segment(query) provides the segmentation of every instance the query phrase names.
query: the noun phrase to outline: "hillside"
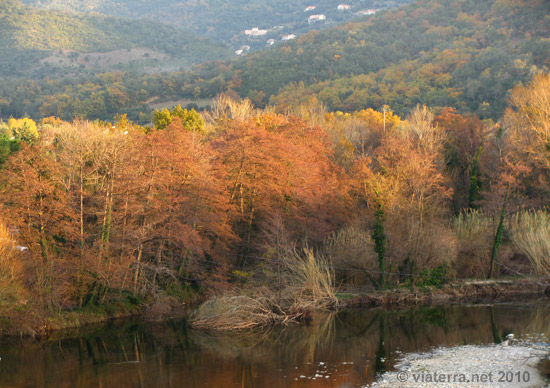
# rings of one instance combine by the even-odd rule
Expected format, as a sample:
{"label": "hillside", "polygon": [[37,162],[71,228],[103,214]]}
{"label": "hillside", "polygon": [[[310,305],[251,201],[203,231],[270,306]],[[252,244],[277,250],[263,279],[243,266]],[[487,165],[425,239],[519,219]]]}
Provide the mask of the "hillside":
{"label": "hillside", "polygon": [[351,23],[305,34],[292,41],[231,61],[205,63],[190,71],[138,76],[125,73],[108,74],[42,81],[3,80],[0,84],[0,113],[3,117],[29,115],[37,118],[54,115],[68,120],[75,116],[108,119],[121,112],[142,123],[148,123],[151,108],[167,101],[179,101],[183,104],[206,106],[209,100],[224,92],[237,97],[248,97],[259,107],[272,103],[282,110],[315,97],[333,110],[351,111],[366,108],[378,109],[387,104],[394,112],[405,116],[416,104],[426,104],[436,108],[450,105],[462,113],[475,112],[483,118],[497,119],[502,115],[509,90],[517,83],[526,83],[538,72],[547,72],[550,65],[550,17],[545,0],[507,2],[503,0],[480,1],[470,0],[420,0],[413,4],[396,10],[381,12]]}
{"label": "hillside", "polygon": [[[387,104],[401,114],[420,102],[434,106],[453,106],[464,111],[474,111],[485,117],[497,117],[502,114],[507,92],[515,83],[528,81],[536,71],[550,67],[550,14],[547,2],[542,0],[509,2],[497,0],[480,2],[472,0],[420,0],[415,4],[335,28],[307,34],[294,41],[266,52],[251,55],[240,61],[234,62],[230,69],[211,82],[221,83],[220,78],[242,97],[250,97],[258,104],[269,102],[269,97],[282,92],[279,96],[272,97],[270,101],[276,104],[290,105],[305,96],[314,94],[331,108],[348,111]],[[197,85],[208,90],[208,81]]]}
{"label": "hillside", "polygon": [[[415,0],[355,0],[345,3],[351,6],[349,10],[339,11],[336,7],[344,1],[336,0],[300,0],[296,1],[276,0],[271,1],[261,0],[204,0],[200,1],[178,0],[64,0],[24,0],[28,3],[45,8],[77,12],[97,13],[135,18],[145,18],[192,30],[201,35],[230,44],[236,48],[242,45],[249,45],[253,48],[264,48],[267,39],[279,40],[284,34],[299,34],[343,22],[349,21],[355,17],[357,12],[368,9],[389,9]],[[255,27],[268,30],[266,34],[258,37],[249,38],[244,35],[244,30]],[[308,17],[314,14],[322,14],[326,16],[326,20],[319,23],[308,24]],[[314,10],[304,12],[307,6],[315,6]]]}
{"label": "hillside", "polygon": [[[80,15],[54,11],[45,11],[26,6],[16,0],[8,0],[0,3],[0,54],[2,58],[0,76],[23,76],[36,75],[51,76],[52,72],[69,69],[71,71],[116,69],[116,65],[127,65],[132,63],[143,69],[176,70],[206,61],[227,58],[230,52],[226,47],[192,33],[150,21],[138,21],[94,15]],[[107,63],[111,56],[112,66]],[[117,51],[126,49],[126,53]]]}

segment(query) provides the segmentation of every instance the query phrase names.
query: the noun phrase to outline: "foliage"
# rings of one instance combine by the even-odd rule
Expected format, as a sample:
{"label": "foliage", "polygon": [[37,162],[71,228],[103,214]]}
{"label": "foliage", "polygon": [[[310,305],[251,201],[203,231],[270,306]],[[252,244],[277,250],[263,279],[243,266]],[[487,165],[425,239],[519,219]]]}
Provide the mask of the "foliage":
{"label": "foliage", "polygon": [[23,286],[23,268],[20,259],[21,252],[18,252],[15,242],[12,235],[0,218],[0,304],[4,305],[4,303],[25,304],[24,299],[28,297]]}
{"label": "foliage", "polygon": [[[197,119],[198,113],[176,107],[166,116],[173,120],[161,131],[136,126],[122,113],[112,123],[77,120],[70,123],[51,118],[36,122],[14,119],[0,125],[4,141],[16,141],[6,137],[35,128],[40,136],[18,142],[20,149],[8,149],[0,176],[0,202],[3,225],[10,231],[7,251],[14,241],[30,250],[20,257],[22,290],[13,295],[34,294],[33,304],[50,311],[85,306],[101,306],[122,294],[141,298],[160,299],[168,294],[187,298],[191,292],[223,293],[238,283],[248,286],[270,284],[273,293],[250,299],[227,299],[229,315],[242,302],[251,314],[260,314],[263,322],[300,318],[311,308],[336,306],[334,288],[371,284],[390,287],[402,284],[403,277],[414,284],[435,285],[443,278],[487,275],[491,259],[500,273],[533,270],[546,273],[546,205],[548,150],[541,135],[546,127],[544,109],[536,97],[545,96],[547,76],[538,76],[531,84],[514,89],[511,100],[516,108],[508,110],[502,123],[482,122],[476,116],[445,109],[436,116],[428,106],[418,106],[403,120],[385,106],[381,112],[369,109],[351,113],[328,113],[313,100],[291,109],[295,115],[255,109],[249,100],[236,101],[225,95],[217,99],[213,110],[205,115],[201,130],[191,130],[185,118]],[[470,207],[469,189],[463,188],[459,197],[452,191],[475,176],[484,184],[476,210]],[[536,208],[523,216],[524,207]],[[8,251],[8,268],[14,264]],[[223,303],[209,309],[215,312]]]}
{"label": "foliage", "polygon": [[190,131],[202,131],[204,128],[204,121],[198,112],[193,109],[189,110],[181,108],[181,105],[177,105],[170,111],[166,108],[160,111],[156,109],[153,113],[153,123],[156,129],[160,130],[165,128],[170,125],[175,118],[179,118],[184,128]]}
{"label": "foliage", "polygon": [[[86,56],[78,53],[103,53],[115,50],[129,50],[133,48],[145,48],[149,54],[162,53],[177,61],[177,69],[210,60],[227,58],[230,51],[222,45],[200,37],[195,34],[151,21],[135,21],[97,15],[85,15],[63,12],[38,10],[24,5],[17,0],[6,0],[0,4],[0,18],[2,22],[0,29],[0,53],[2,57],[0,76],[5,77],[36,75],[43,74],[50,77],[56,73],[56,69],[66,67],[69,72],[86,72],[82,69],[102,67],[86,61]],[[160,66],[154,60],[143,57],[149,66]],[[44,60],[53,56],[59,61]],[[58,62],[69,63],[64,66]],[[119,57],[125,54],[121,52]]]}
{"label": "foliage", "polygon": [[375,212],[375,224],[374,224],[372,237],[375,244],[374,249],[378,256],[379,284],[380,288],[385,288],[385,283],[386,263],[385,259],[387,239],[384,228],[385,217],[384,210],[382,204],[378,203],[378,207]]}
{"label": "foliage", "polygon": [[421,271],[419,281],[415,284],[420,287],[430,286],[434,286],[438,287],[443,285],[447,283],[451,280],[450,268],[446,265],[441,265],[431,269],[425,269]]}
{"label": "foliage", "polygon": [[[290,2],[282,0],[269,1],[261,0],[246,1],[242,0],[213,0],[203,1],[199,3],[170,0],[160,3],[156,2],[135,0],[94,0],[83,3],[77,0],[26,0],[25,2],[51,9],[58,9],[75,12],[90,12],[90,5],[95,12],[117,16],[130,17],[138,19],[148,18],[154,20],[161,20],[165,23],[190,29],[220,41],[230,42],[236,45],[253,44],[260,40],[258,46],[265,46],[265,40],[271,38],[279,38],[284,34],[291,32],[300,33],[313,29],[323,28],[324,24],[316,24],[308,25],[307,20],[309,15],[304,13],[304,9],[311,4],[305,0]],[[350,2],[353,7],[353,11],[342,12],[337,10],[335,3],[329,0],[321,0],[316,3],[315,13],[324,13],[332,23],[346,21],[356,16],[354,12],[369,8],[378,9],[392,8],[404,4],[410,3],[412,0],[374,1]],[[247,37],[242,33],[245,28],[249,29],[255,26],[269,29],[268,35],[260,38]],[[284,26],[282,30],[273,26]]]}
{"label": "foliage", "polygon": [[8,122],[8,129],[11,131],[13,139],[17,141],[22,141],[29,142],[39,137],[39,134],[36,123],[32,119],[26,118],[18,119],[10,118]]}
{"label": "foliage", "polygon": [[[47,68],[37,71],[36,76],[48,75],[48,79],[33,80],[5,79],[0,82],[0,108],[4,116],[20,117],[30,113],[35,120],[52,114],[69,121],[76,117],[110,119],[117,113],[128,113],[130,118],[148,124],[151,100],[211,99],[224,92],[236,97],[248,97],[262,108],[268,101],[283,113],[314,96],[331,110],[349,112],[369,108],[379,111],[386,103],[397,115],[406,116],[417,104],[425,104],[437,112],[446,107],[452,107],[461,114],[471,113],[483,118],[498,119],[504,111],[508,91],[518,83],[526,84],[538,71],[546,71],[550,63],[544,0],[515,2],[504,6],[495,0],[484,2],[470,0],[459,2],[448,0],[421,0],[404,8],[385,12],[336,27],[308,33],[291,42],[229,62],[210,62],[196,67],[193,71],[146,75],[129,72],[98,74],[89,74],[91,69],[78,70],[79,62],[65,72],[59,70],[55,78]],[[12,49],[3,57],[18,63],[1,67],[5,71],[19,71],[43,58],[43,52],[37,49],[27,50],[25,55]],[[157,39],[168,47],[160,51],[176,57],[181,50],[179,41],[189,42],[168,31]],[[142,41],[152,50],[156,47],[157,28],[152,28],[142,35],[136,34],[132,41],[116,47],[136,47]],[[195,47],[189,51],[202,59],[215,59],[216,55],[204,55]],[[119,28],[123,32],[134,31],[138,28]],[[103,42],[117,42],[117,39],[99,39]],[[164,70],[174,70],[174,66],[167,65]],[[139,28],[145,28],[146,24],[139,22]]]}

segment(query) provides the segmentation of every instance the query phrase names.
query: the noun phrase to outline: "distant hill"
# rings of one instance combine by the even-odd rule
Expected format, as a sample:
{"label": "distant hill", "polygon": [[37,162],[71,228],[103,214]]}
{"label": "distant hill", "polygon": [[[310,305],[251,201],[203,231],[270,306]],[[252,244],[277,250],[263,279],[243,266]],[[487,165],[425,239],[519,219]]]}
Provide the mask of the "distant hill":
{"label": "distant hill", "polygon": [[200,74],[195,74],[195,85],[187,84],[188,94],[198,87],[203,91],[212,90],[213,84],[237,93],[242,97],[250,97],[258,106],[269,102],[283,106],[291,106],[313,95],[333,109],[349,111],[388,104],[398,113],[403,114],[418,103],[436,107],[453,106],[463,111],[475,112],[484,117],[499,117],[503,112],[508,91],[516,83],[529,81],[536,71],[547,71],[550,66],[550,9],[546,0],[513,1],[501,0],[420,0],[411,5],[385,12],[337,27],[308,33],[291,42],[260,53],[255,53],[232,63],[230,67],[209,68],[206,74],[216,74],[210,80]]}
{"label": "distant hill", "polygon": [[0,76],[25,76],[38,75],[49,76],[51,72],[62,71],[121,69],[129,65],[150,71],[167,70],[175,70],[206,61],[228,58],[231,54],[230,50],[224,45],[216,43],[192,33],[150,21],[139,21],[95,15],[79,15],[65,12],[41,10],[26,6],[17,0],[3,0],[0,4]]}
{"label": "distant hill", "polygon": [[[231,61],[206,62],[189,71],[142,75],[126,71],[114,73],[61,77],[43,80],[0,79],[0,113],[3,117],[29,115],[36,118],[53,115],[68,119],[75,116],[110,119],[119,111],[142,123],[148,122],[151,107],[174,101],[184,101],[189,105],[206,106],[210,99],[223,92],[238,97],[249,97],[258,107],[269,103],[281,110],[314,98],[324,103],[332,110],[352,111],[367,108],[379,109],[386,104],[398,115],[406,115],[416,104],[425,104],[437,109],[446,106],[454,107],[463,113],[472,112],[483,118],[501,118],[509,91],[515,84],[528,82],[538,72],[548,72],[550,67],[550,13],[547,0],[419,0],[413,4],[389,11],[381,11],[356,21],[320,31],[312,31],[295,39]],[[89,54],[89,62],[97,60]],[[104,57],[101,63],[109,63]]]}
{"label": "distant hill", "polygon": [[[191,30],[201,35],[230,44],[236,48],[242,45],[249,45],[253,48],[262,48],[268,39],[272,38],[278,40],[285,34],[301,34],[312,29],[317,29],[348,21],[357,16],[358,12],[369,9],[388,9],[412,2],[415,0],[297,0],[293,1],[283,0],[203,0],[199,1],[187,0],[23,0],[27,3],[50,9],[103,14],[136,18],[145,18]],[[247,38],[243,31],[254,27],[267,30],[266,34],[259,37]],[[315,14],[323,14],[327,19],[317,23],[308,24],[308,17]],[[338,10],[339,4],[348,4],[350,9]],[[309,6],[315,6],[314,10],[304,11]]]}

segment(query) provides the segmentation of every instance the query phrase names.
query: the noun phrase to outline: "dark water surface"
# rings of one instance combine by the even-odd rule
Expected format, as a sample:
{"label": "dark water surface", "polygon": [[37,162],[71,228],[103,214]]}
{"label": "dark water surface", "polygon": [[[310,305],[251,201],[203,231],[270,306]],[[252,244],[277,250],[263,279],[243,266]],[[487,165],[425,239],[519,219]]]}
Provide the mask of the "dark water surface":
{"label": "dark water surface", "polygon": [[499,342],[508,332],[520,337],[545,335],[550,337],[550,306],[547,301],[540,303],[517,303],[510,305],[445,306],[408,308],[388,311],[379,309],[343,311],[337,314],[318,317],[317,322],[309,326],[290,326],[255,332],[226,334],[199,332],[188,329],[183,321],[157,325],[126,321],[69,333],[58,333],[56,337],[43,341],[8,339],[0,343],[0,387],[103,387],[107,388],[140,387],[276,388],[297,387],[359,387],[374,380],[377,373],[390,369],[401,353],[427,350],[434,347],[467,344],[485,344]]}

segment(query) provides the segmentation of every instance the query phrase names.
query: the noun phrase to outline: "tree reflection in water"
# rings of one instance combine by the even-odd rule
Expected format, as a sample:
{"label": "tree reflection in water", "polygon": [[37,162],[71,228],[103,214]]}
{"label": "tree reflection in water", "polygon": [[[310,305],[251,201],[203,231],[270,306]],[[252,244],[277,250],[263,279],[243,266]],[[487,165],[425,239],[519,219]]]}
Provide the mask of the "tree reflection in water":
{"label": "tree reflection in water", "polygon": [[423,351],[435,346],[448,346],[497,342],[512,331],[517,336],[524,334],[550,334],[550,308],[545,304],[513,306],[468,306],[424,307],[394,310],[375,309],[343,311],[337,314],[326,314],[315,317],[314,324],[307,326],[296,325],[273,327],[269,330],[225,333],[188,330],[184,321],[155,325],[129,321],[113,323],[100,327],[73,332],[60,333],[44,341],[5,339],[0,346],[0,386],[21,387],[246,387],[358,387],[374,380],[377,374],[391,369],[401,352]]}

